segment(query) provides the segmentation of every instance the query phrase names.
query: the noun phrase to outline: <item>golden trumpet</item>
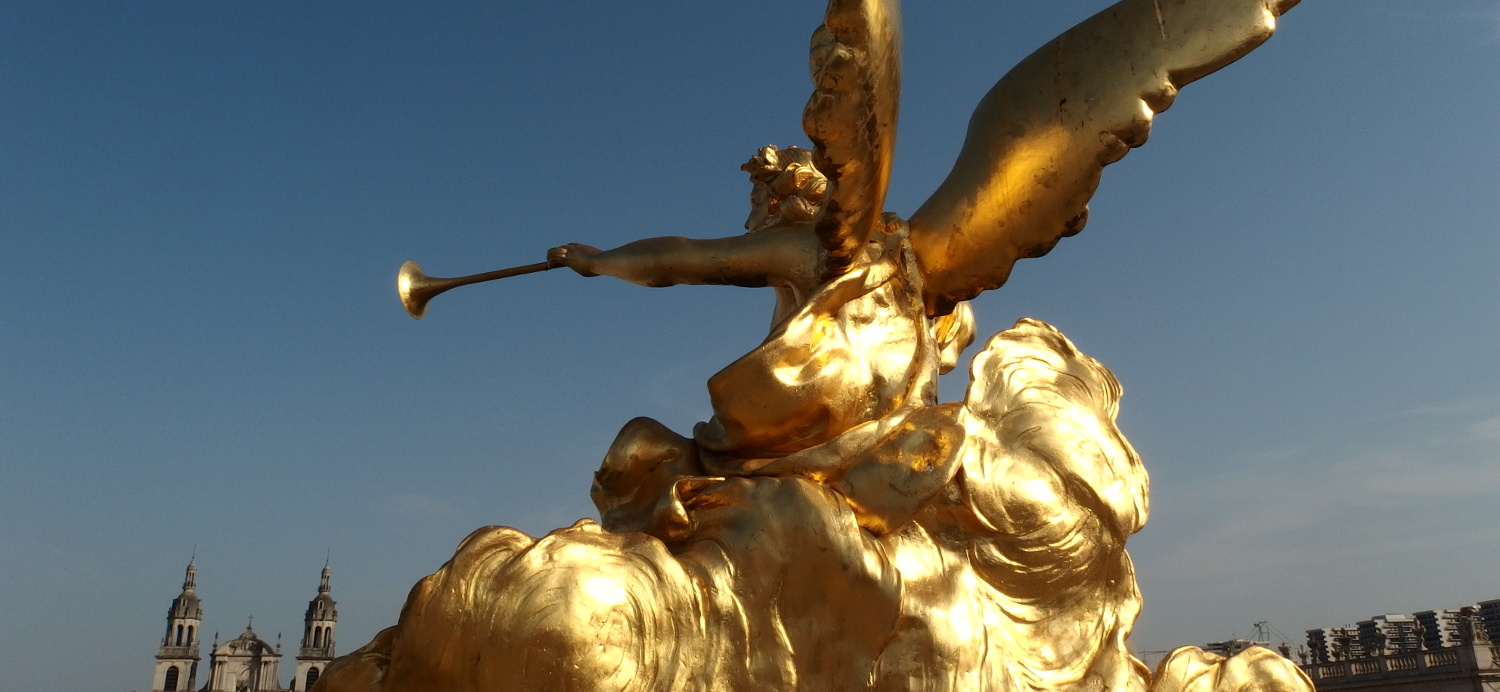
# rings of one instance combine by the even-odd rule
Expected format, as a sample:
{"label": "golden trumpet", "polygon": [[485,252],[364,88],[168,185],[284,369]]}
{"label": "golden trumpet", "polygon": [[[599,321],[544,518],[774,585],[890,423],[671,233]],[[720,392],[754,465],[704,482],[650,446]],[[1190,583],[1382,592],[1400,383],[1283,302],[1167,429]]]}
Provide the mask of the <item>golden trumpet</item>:
{"label": "golden trumpet", "polygon": [[428,302],[435,296],[455,287],[549,270],[555,267],[551,264],[544,262],[453,278],[429,277],[425,275],[419,265],[414,262],[408,261],[401,266],[397,279],[398,294],[404,308],[415,319],[420,319],[425,315]]}

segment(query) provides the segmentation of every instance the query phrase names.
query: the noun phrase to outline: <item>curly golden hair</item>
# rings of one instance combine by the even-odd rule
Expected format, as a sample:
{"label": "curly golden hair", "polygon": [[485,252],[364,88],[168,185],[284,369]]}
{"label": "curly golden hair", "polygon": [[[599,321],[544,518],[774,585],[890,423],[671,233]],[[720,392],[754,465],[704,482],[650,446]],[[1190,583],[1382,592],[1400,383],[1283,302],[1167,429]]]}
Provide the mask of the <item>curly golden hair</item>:
{"label": "curly golden hair", "polygon": [[761,148],[741,169],[749,173],[754,187],[751,194],[752,212],[746,223],[747,230],[753,231],[771,227],[810,222],[817,216],[825,196],[827,179],[813,164],[811,150],[795,147],[780,149],[773,145]]}

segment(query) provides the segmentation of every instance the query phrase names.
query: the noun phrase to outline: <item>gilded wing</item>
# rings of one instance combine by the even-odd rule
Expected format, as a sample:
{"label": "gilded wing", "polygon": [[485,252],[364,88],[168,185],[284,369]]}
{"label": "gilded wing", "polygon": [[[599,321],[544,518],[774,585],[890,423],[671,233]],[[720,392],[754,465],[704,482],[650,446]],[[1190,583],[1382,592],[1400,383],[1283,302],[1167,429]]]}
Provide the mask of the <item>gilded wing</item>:
{"label": "gilded wing", "polygon": [[1122,0],[1059,36],[1018,64],[983,98],[972,117],[958,160],[946,180],[910,219],[912,243],[927,283],[928,311],[945,314],[953,304],[1004,284],[1017,259],[1043,256],[1063,237],[1079,233],[1087,219],[1088,204],[1104,168],[1147,140],[1154,115],[1168,109],[1181,86],[1212,73],[1248,53],[1272,35],[1277,17],[1300,0]]}
{"label": "gilded wing", "polygon": [[874,229],[880,224],[895,142],[900,86],[900,23],[899,0],[830,0],[823,24],[812,35],[811,66],[815,90],[804,111],[803,128],[814,145],[814,164],[828,179],[826,198],[814,226],[828,257],[825,273],[831,277],[845,272]]}

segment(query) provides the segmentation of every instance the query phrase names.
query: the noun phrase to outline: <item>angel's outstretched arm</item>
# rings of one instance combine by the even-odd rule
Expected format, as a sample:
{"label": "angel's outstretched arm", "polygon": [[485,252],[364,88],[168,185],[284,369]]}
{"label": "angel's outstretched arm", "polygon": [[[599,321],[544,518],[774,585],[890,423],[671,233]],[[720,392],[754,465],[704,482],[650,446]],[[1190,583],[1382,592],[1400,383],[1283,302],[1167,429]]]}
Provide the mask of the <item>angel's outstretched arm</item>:
{"label": "angel's outstretched arm", "polygon": [[566,266],[583,276],[607,275],[644,286],[659,287],[683,284],[758,287],[785,285],[807,288],[816,284],[822,265],[822,250],[816,236],[805,228],[776,228],[743,235],[713,239],[692,239],[680,237],[662,237],[639,240],[611,250],[602,251],[588,245],[568,244],[548,251],[548,261],[557,266]]}

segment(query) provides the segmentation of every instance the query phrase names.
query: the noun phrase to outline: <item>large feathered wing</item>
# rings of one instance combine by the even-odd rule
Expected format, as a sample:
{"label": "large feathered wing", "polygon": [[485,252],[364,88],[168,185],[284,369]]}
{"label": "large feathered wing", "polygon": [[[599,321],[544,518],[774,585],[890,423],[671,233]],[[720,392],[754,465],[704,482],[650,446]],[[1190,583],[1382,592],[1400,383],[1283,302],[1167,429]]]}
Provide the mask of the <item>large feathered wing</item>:
{"label": "large feathered wing", "polygon": [[1123,0],[1067,31],[1019,63],[983,98],[972,117],[958,160],[947,179],[910,219],[912,242],[927,283],[929,311],[943,314],[955,303],[1004,284],[1016,259],[1043,256],[1063,237],[1080,232],[1087,218],[1087,206],[1104,168],[1147,140],[1154,115],[1168,109],[1181,86],[1207,75],[1245,55],[1272,35],[1277,17],[1300,0]]}
{"label": "large feathered wing", "polygon": [[814,144],[814,163],[829,180],[824,203],[814,226],[827,255],[827,275],[832,276],[844,273],[881,220],[895,142],[900,86],[900,48],[901,36],[899,0],[830,0],[823,24],[812,35],[811,66],[815,90],[804,111],[803,129]]}

